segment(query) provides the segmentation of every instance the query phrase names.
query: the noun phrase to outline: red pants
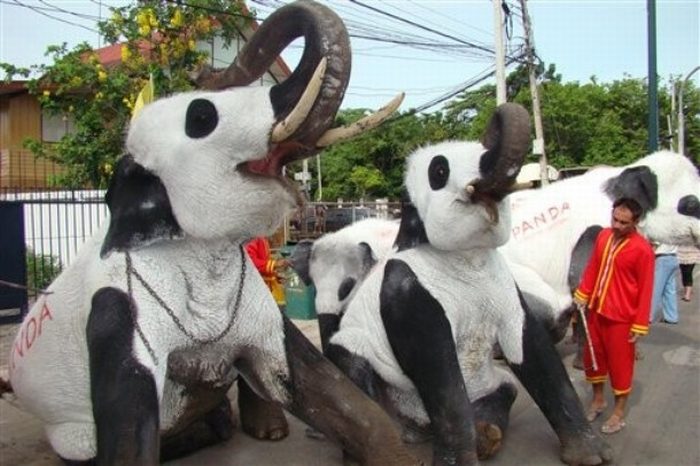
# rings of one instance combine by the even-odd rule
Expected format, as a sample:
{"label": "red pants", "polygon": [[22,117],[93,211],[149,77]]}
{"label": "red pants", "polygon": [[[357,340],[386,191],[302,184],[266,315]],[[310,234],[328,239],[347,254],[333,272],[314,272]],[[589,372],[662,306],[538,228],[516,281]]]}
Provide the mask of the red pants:
{"label": "red pants", "polygon": [[613,321],[595,312],[589,312],[587,319],[589,332],[594,350],[597,364],[597,370],[593,370],[592,360],[589,348],[584,351],[584,362],[586,378],[589,383],[603,383],[609,374],[611,386],[615,395],[624,395],[631,391],[635,357],[635,344],[629,342],[631,324]]}

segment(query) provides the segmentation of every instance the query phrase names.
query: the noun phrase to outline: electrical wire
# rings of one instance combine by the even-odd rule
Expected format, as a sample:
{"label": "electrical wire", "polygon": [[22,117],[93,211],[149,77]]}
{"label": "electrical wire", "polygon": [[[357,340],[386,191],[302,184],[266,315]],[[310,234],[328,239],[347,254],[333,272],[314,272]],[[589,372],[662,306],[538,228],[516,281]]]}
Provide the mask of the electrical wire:
{"label": "electrical wire", "polygon": [[[99,33],[99,31],[95,29],[88,27],[84,25],[73,22],[51,15],[45,12],[46,8],[38,7],[22,3],[18,0],[13,0],[13,3],[8,2],[3,0],[0,0],[0,4],[1,3],[14,6],[19,6],[33,11],[41,15],[57,21],[87,30],[94,33]],[[51,9],[48,11],[55,11],[55,9]]]}

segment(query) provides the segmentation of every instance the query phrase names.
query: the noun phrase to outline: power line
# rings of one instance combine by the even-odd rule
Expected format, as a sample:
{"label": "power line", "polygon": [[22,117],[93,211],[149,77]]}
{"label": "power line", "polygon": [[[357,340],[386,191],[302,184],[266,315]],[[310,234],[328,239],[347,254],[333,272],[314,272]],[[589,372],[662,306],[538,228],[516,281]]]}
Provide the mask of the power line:
{"label": "power line", "polygon": [[[82,28],[94,33],[100,32],[96,30],[81,24],[76,23],[60,18],[56,17],[45,12],[46,8],[37,7],[21,3],[19,0],[13,0],[13,4],[4,0],[0,0],[0,4],[1,3],[14,6],[19,6],[33,11],[41,15],[60,22],[74,26]],[[48,11],[56,11],[54,9]]]}
{"label": "power line", "polygon": [[357,0],[348,0],[353,3],[391,18],[435,34],[445,38],[448,38],[464,45],[480,50],[484,51],[490,54],[494,53],[493,49],[490,49],[486,47],[466,41],[448,34],[445,34],[441,32],[406,19],[397,16],[374,7],[362,3]]}

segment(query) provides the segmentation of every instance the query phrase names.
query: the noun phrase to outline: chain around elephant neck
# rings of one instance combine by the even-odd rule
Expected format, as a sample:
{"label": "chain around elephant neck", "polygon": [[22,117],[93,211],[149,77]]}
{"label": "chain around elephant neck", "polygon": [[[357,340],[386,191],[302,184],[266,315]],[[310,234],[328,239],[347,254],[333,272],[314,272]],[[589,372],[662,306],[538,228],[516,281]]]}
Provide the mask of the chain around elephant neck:
{"label": "chain around elephant neck", "polygon": [[241,261],[241,267],[239,284],[233,308],[230,312],[229,320],[225,328],[217,335],[211,338],[199,338],[187,329],[182,323],[171,307],[163,300],[134,267],[129,251],[125,251],[128,293],[130,298],[131,316],[133,323],[138,334],[157,366],[158,364],[158,359],[155,354],[155,352],[146,338],[138,322],[133,294],[132,277],[135,277],[143,287],[167,313],[177,328],[192,341],[200,345],[207,345],[220,341],[231,329],[240,305],[247,269],[245,253],[241,243],[239,249]]}

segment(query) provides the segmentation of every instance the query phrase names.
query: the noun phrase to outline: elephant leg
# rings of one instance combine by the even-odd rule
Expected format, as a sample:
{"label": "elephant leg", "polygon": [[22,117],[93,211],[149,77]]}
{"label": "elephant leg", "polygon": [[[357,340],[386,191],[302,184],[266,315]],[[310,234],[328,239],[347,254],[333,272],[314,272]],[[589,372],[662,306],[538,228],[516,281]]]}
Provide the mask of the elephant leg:
{"label": "elephant leg", "polygon": [[572,326],[573,337],[576,347],[576,351],[572,365],[574,369],[584,370],[583,356],[588,347],[588,343],[583,325],[580,321],[581,318],[579,314],[576,320]]}
{"label": "elephant leg", "polygon": [[221,443],[232,438],[235,426],[229,399],[223,399],[220,404],[177,434],[163,438],[161,442],[161,461],[168,461],[183,457],[203,448]]}
{"label": "elephant leg", "polygon": [[523,299],[520,299],[526,314],[523,335],[523,360],[521,364],[508,364],[546,417],[561,442],[561,460],[568,464],[599,464],[612,458],[612,449],[594,432],[586,419],[580,399],[576,393],[555,347],[541,323],[538,319],[532,317]]}
{"label": "elephant leg", "polygon": [[512,383],[503,383],[493,392],[476,400],[473,404],[477,437],[477,453],[480,460],[486,459],[492,456],[500,449],[504,435],[509,423],[509,416],[512,405],[517,395],[517,389]]}
{"label": "elephant leg", "polygon": [[254,392],[241,376],[238,380],[238,404],[242,430],[247,434],[254,438],[262,440],[280,440],[286,438],[289,434],[289,427],[283,411],[280,405],[263,399]]}
{"label": "elephant leg", "polygon": [[97,442],[97,463],[101,465],[121,464],[138,465],[156,465],[159,461],[159,406],[155,380],[151,371],[135,358],[132,345],[135,331],[131,314],[131,301],[127,294],[117,289],[109,287],[98,290],[93,296],[91,309],[86,328],[90,375],[90,388]]}
{"label": "elephant leg", "polygon": [[[292,414],[336,442],[354,458],[366,465],[410,465],[419,463],[410,453],[401,440],[397,427],[388,415],[333,364],[320,353],[288,319],[283,316],[285,352],[290,375],[283,382],[289,397],[283,406]],[[242,360],[236,364],[249,382],[256,380],[254,361]]]}

